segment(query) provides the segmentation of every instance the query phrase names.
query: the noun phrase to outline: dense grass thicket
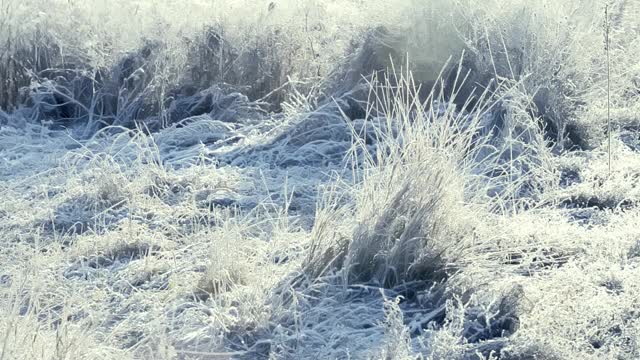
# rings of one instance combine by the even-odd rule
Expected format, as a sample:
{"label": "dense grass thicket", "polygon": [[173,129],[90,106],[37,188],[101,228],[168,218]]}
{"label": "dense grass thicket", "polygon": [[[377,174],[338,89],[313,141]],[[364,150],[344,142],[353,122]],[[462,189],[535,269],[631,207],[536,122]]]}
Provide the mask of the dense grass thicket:
{"label": "dense grass thicket", "polygon": [[158,1],[154,0],[0,0],[0,360],[26,359],[511,359],[640,359],[640,113],[640,2],[627,0],[428,0],[277,0],[273,1],[225,0]]}

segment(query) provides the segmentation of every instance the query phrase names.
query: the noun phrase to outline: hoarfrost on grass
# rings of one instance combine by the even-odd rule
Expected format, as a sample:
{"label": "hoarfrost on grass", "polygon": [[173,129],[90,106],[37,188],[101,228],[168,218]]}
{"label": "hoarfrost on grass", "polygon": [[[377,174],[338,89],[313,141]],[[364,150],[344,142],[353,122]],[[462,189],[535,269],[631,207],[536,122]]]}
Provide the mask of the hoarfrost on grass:
{"label": "hoarfrost on grass", "polygon": [[[640,48],[637,25],[638,4],[626,0],[608,2],[611,62],[606,64],[600,30],[605,15],[597,2],[447,1],[313,1],[309,2],[191,1],[186,3],[5,0],[0,28],[0,228],[0,359],[227,358],[567,359],[638,358],[640,354],[637,272],[640,265],[638,119],[640,69],[632,55]],[[604,101],[609,80],[611,108]],[[614,125],[613,133],[605,134],[607,119]]]}

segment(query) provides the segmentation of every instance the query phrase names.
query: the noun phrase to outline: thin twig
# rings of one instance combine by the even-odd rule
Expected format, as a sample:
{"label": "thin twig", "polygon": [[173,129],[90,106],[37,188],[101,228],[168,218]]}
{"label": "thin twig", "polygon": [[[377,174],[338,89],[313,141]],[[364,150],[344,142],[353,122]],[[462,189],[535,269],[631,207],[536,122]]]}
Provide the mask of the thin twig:
{"label": "thin twig", "polygon": [[610,108],[610,63],[609,40],[609,32],[610,32],[608,16],[608,4],[605,4],[605,20],[604,24],[605,44],[606,57],[607,75],[607,122],[608,144],[608,172],[611,177],[611,164],[612,166],[611,157],[611,131]]}

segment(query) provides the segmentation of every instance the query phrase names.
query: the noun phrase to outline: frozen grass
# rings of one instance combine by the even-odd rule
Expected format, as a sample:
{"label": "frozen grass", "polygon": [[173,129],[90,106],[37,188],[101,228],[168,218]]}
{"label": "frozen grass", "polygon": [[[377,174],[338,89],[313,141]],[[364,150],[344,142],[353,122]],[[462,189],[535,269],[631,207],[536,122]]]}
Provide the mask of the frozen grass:
{"label": "frozen grass", "polygon": [[478,359],[636,359],[640,357],[640,315],[637,310],[640,251],[638,100],[638,3],[622,0],[609,2],[612,147],[606,144],[605,55],[602,39],[603,4],[595,1],[365,1],[181,1],[0,1],[0,219],[0,359],[209,359],[213,358]]}

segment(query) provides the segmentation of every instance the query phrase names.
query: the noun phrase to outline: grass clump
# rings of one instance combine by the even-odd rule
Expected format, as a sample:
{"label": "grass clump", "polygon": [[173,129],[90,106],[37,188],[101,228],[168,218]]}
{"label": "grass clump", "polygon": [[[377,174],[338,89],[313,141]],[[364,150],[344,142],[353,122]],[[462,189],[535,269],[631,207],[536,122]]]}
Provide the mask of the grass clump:
{"label": "grass clump", "polygon": [[[344,269],[349,283],[374,283],[387,287],[416,280],[438,282],[452,274],[463,260],[464,252],[472,245],[474,223],[470,213],[473,204],[470,200],[483,195],[472,192],[480,189],[481,183],[473,174],[473,161],[484,144],[476,137],[485,108],[480,106],[472,113],[462,113],[443,101],[443,94],[432,93],[426,101],[421,101],[410,74],[401,74],[394,78],[388,77],[383,85],[373,85],[372,92],[378,96],[370,111],[386,122],[382,128],[386,133],[371,126],[377,138],[377,147],[371,152],[364,141],[358,137],[367,135],[354,133],[355,139],[352,151],[353,161],[364,163],[363,169],[355,176],[361,180],[351,189],[353,200],[352,232],[327,245],[323,251],[333,254],[331,259],[321,253],[312,254],[309,262],[314,272],[328,265],[327,260]],[[326,229],[321,222],[332,219],[332,214],[326,214],[315,223],[319,230]],[[317,234],[318,248],[322,247],[322,237],[329,235],[321,231]]]}

